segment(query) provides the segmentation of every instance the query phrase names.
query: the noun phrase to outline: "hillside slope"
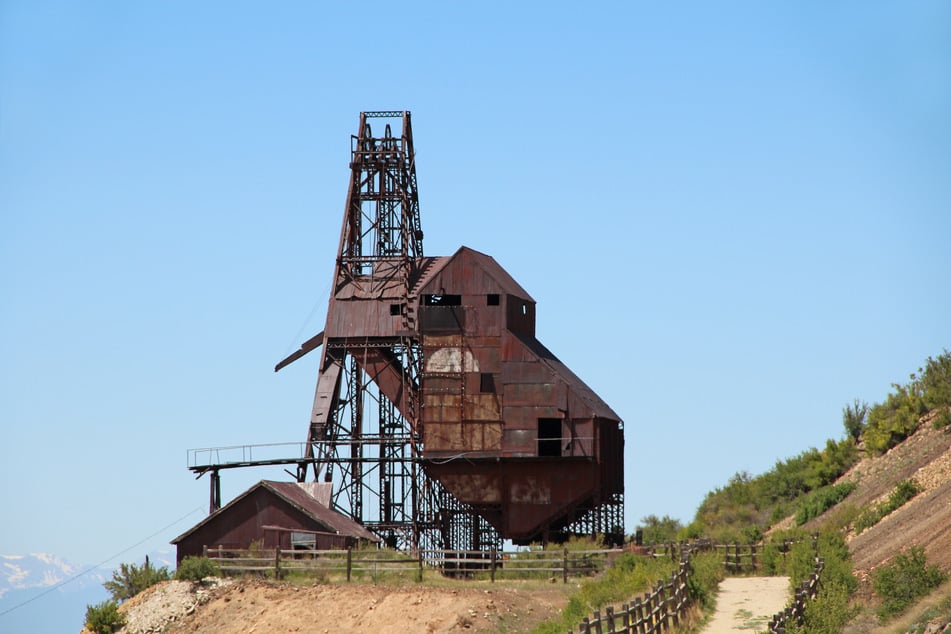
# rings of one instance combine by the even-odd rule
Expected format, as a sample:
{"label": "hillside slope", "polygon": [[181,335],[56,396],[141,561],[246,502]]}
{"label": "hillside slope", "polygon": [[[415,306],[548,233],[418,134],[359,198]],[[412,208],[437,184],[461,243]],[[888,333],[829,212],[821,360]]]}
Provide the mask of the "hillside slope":
{"label": "hillside slope", "polygon": [[[849,545],[856,573],[861,578],[899,552],[913,546],[923,547],[930,563],[938,564],[943,570],[951,570],[951,447],[951,426],[937,431],[931,423],[933,415],[925,418],[917,431],[903,442],[882,455],[863,459],[845,474],[839,481],[857,481],[857,487],[842,504],[861,508],[887,498],[898,482],[913,478],[921,489],[920,493],[880,522],[858,535],[849,535]],[[820,522],[838,512],[835,508],[819,518]]]}

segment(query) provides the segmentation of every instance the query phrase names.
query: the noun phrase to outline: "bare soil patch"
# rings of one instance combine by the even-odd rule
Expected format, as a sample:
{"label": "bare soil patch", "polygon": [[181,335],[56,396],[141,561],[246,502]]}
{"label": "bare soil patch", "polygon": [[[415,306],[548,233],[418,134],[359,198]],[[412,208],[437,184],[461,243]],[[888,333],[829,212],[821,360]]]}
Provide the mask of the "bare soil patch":
{"label": "bare soil patch", "polygon": [[567,602],[567,589],[560,584],[486,584],[471,581],[457,588],[440,588],[416,586],[396,587],[365,585],[325,585],[305,586],[245,580],[217,591],[212,601],[198,607],[186,621],[174,624],[167,632],[238,634],[273,632],[331,633],[374,632],[379,634],[473,632],[522,632],[557,615]]}

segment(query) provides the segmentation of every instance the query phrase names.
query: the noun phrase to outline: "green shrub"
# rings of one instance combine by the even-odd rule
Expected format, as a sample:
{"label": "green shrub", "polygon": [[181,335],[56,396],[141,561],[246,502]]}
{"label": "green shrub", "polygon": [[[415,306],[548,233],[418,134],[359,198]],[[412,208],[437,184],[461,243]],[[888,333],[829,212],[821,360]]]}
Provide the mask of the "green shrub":
{"label": "green shrub", "polygon": [[928,566],[923,548],[915,546],[907,553],[901,553],[896,556],[893,562],[876,570],[873,577],[873,589],[884,602],[877,612],[882,623],[902,612],[942,583],[948,577],[936,565]]}
{"label": "green shrub", "polygon": [[796,525],[801,525],[818,516],[837,504],[850,494],[858,484],[854,482],[848,481],[835,485],[827,486],[816,490],[807,495],[802,501],[796,515]]}
{"label": "green shrub", "polygon": [[787,631],[791,634],[840,634],[845,626],[859,611],[859,606],[850,606],[850,590],[841,583],[824,583],[816,598],[806,603],[804,612],[803,621],[801,626],[792,621],[787,626]]}
{"label": "green shrub", "polygon": [[85,618],[85,628],[98,634],[112,634],[125,625],[125,617],[117,611],[118,603],[114,600],[107,600],[96,605],[88,605]]}
{"label": "green shrub", "polygon": [[672,572],[677,568],[677,564],[666,558],[653,558],[626,553],[619,556],[611,567],[598,577],[582,581],[577,591],[569,600],[567,605],[558,618],[539,625],[533,632],[537,634],[562,633],[577,626],[585,616],[590,616],[593,611],[606,605],[626,601],[649,589],[659,580],[669,578]]}
{"label": "green shrub", "polygon": [[715,602],[715,596],[719,584],[725,576],[725,569],[722,556],[716,551],[695,553],[691,556],[687,587],[691,599],[699,604],[702,609],[712,608]]}
{"label": "green shrub", "polygon": [[652,514],[641,519],[641,524],[636,527],[636,530],[642,531],[643,544],[657,544],[677,541],[679,533],[683,528],[679,520],[672,518],[667,514],[661,519]]}
{"label": "green shrub", "polygon": [[936,415],[932,422],[934,429],[939,430],[943,429],[949,425],[951,425],[951,410],[946,409]]}
{"label": "green shrub", "polygon": [[901,507],[920,492],[920,488],[915,480],[909,479],[898,483],[887,500],[863,512],[857,519],[855,523],[855,531],[859,533],[876,524],[889,514]]}
{"label": "green shrub", "polygon": [[857,442],[864,431],[866,423],[866,419],[869,409],[868,404],[856,398],[852,405],[846,405],[843,409],[843,425],[848,437]]}
{"label": "green shrub", "polygon": [[121,602],[132,597],[151,586],[170,579],[170,574],[167,567],[156,568],[150,565],[147,558],[144,566],[140,567],[134,564],[121,563],[119,569],[113,571],[113,579],[102,584],[110,593],[114,600]]}
{"label": "green shrub", "polygon": [[951,406],[951,353],[945,350],[935,358],[928,357],[924,368],[919,368],[921,390],[923,401],[928,410]]}
{"label": "green shrub", "polygon": [[920,417],[928,411],[922,399],[917,381],[912,380],[908,385],[893,384],[894,392],[889,394],[884,403],[874,405],[869,411],[867,424],[864,436],[867,448],[871,451],[881,454],[905,439],[917,429]]}
{"label": "green shrub", "polygon": [[183,559],[179,564],[174,576],[176,580],[183,580],[196,582],[200,582],[207,577],[220,576],[220,569],[218,563],[206,557],[202,557],[190,556]]}

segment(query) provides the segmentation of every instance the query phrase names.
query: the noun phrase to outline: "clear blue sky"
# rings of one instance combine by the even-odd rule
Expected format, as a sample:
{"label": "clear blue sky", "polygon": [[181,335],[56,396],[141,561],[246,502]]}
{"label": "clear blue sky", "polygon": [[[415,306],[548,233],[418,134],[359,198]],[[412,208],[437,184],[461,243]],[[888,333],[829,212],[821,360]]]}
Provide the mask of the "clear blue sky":
{"label": "clear blue sky", "polygon": [[[159,531],[124,561],[163,544],[204,517],[208,485],[185,470],[187,448],[304,439],[317,370],[311,356],[274,375],[272,366],[323,325],[348,176],[349,142],[361,110],[410,109],[413,117],[426,254],[451,254],[462,244],[492,254],[538,301],[538,336],[626,420],[626,529],[650,513],[690,520],[704,495],[740,469],[756,473],[842,432],[841,407],[854,398],[875,402],[951,341],[951,6],[948,2],[419,3],[78,2],[7,0],[0,4],[0,426],[2,432],[0,552],[51,551],[78,562],[97,562]],[[223,474],[225,501],[260,478],[281,478],[280,469]]]}

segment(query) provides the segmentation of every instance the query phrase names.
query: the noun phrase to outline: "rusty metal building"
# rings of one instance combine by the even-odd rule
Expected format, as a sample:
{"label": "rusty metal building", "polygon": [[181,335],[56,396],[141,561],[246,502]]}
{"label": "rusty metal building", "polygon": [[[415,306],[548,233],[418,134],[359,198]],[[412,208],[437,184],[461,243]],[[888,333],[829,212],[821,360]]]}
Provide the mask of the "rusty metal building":
{"label": "rusty metal building", "polygon": [[[584,515],[618,499],[623,491],[623,439],[619,416],[535,337],[535,301],[493,258],[463,246],[451,257],[437,258],[427,266],[418,284],[419,335],[423,352],[421,425],[423,465],[428,475],[439,481],[449,492],[488,521],[503,537],[522,542],[548,538]],[[599,532],[610,532],[617,527],[601,525]]]}
{"label": "rusty metal building", "polygon": [[296,547],[323,550],[353,546],[361,542],[378,542],[379,538],[352,519],[330,508],[330,487],[315,483],[260,481],[186,532],[171,541],[177,548],[177,563],[185,557],[202,555],[205,548],[246,549],[253,545],[268,549],[280,548],[288,550]]}
{"label": "rusty metal building", "polygon": [[257,464],[297,464],[297,481],[316,480],[332,486],[331,505],[396,548],[486,550],[507,538],[518,543],[559,540],[574,534],[600,534],[617,543],[623,539],[623,424],[619,415],[535,337],[536,302],[492,257],[464,246],[451,256],[424,256],[410,112],[405,111],[361,112],[358,133],[351,138],[350,182],[324,329],[275,366],[275,371],[319,348],[316,391],[302,456],[281,460],[204,461],[189,465],[197,475],[211,474],[211,508],[220,505],[218,470]]}

